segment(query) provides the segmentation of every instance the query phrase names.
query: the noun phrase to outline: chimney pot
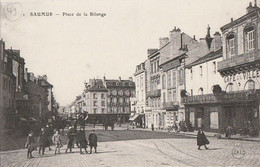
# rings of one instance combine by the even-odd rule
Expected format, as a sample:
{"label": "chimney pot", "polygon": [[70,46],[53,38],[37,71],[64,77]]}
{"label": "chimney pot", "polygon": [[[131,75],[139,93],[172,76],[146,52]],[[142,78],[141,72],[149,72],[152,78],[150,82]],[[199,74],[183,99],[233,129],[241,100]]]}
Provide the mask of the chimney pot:
{"label": "chimney pot", "polygon": [[196,40],[195,34],[194,36],[193,34],[193,39]]}
{"label": "chimney pot", "polygon": [[233,18],[231,18],[231,22],[233,22]]}

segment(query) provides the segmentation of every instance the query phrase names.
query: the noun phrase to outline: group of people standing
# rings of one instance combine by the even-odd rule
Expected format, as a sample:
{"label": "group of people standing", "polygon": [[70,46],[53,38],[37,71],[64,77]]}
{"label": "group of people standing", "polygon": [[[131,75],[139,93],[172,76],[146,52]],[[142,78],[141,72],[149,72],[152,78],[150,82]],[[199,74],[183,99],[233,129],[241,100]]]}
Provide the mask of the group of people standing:
{"label": "group of people standing", "polygon": [[[55,150],[54,154],[56,155],[57,153],[60,154],[60,148],[63,147],[62,142],[61,136],[59,130],[52,130],[47,124],[46,128],[41,128],[41,131],[38,138],[38,142],[36,142],[33,132],[29,132],[25,146],[27,149],[27,157],[28,159],[33,158],[32,153],[35,149],[36,151],[38,145],[38,152],[40,156],[44,155],[45,153],[45,148],[49,148],[49,151],[51,151],[51,147],[50,147],[53,143],[55,146]],[[85,130],[81,127],[79,131],[77,131],[77,129],[70,126],[68,131],[67,134],[67,147],[65,152],[66,154],[69,149],[71,153],[72,152],[72,148],[74,148],[74,144],[75,142],[80,149],[80,154],[83,154],[82,149],[84,149],[87,155],[87,146],[89,145],[90,147],[90,153],[92,153],[92,149],[94,146],[95,152],[96,154],[97,152],[97,136],[94,132],[94,129],[91,133],[88,138],[89,140],[89,144],[88,142],[85,135]]]}

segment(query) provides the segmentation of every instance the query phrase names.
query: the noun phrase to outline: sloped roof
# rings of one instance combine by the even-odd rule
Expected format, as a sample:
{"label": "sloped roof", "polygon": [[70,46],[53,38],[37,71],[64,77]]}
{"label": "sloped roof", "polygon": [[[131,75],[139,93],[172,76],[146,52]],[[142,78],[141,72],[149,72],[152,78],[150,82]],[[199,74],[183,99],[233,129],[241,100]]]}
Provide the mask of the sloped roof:
{"label": "sloped roof", "polygon": [[186,64],[186,68],[190,68],[190,67],[206,62],[204,61],[209,61],[217,58],[222,57],[222,48],[221,48],[216,51],[209,52],[209,53],[193,62],[187,65]]}

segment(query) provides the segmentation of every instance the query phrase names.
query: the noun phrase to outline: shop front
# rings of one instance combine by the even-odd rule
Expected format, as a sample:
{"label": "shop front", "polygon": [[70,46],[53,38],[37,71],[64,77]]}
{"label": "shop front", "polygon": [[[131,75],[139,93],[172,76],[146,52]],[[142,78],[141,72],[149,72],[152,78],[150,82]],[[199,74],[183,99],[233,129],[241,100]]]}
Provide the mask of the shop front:
{"label": "shop front", "polygon": [[185,119],[186,123],[190,123],[197,129],[201,127],[206,131],[217,132],[223,132],[229,125],[234,129],[234,133],[246,134],[254,136],[259,134],[260,125],[259,116],[259,108],[260,90],[249,90],[247,91],[241,91],[228,93],[224,92],[217,94],[212,94],[193,96],[183,97],[182,101],[185,106]]}

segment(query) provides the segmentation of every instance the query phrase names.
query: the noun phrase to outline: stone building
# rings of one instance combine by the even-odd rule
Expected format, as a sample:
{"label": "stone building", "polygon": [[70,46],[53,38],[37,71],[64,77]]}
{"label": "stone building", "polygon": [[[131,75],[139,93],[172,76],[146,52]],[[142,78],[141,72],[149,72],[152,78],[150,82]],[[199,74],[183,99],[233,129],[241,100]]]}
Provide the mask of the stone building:
{"label": "stone building", "polygon": [[120,76],[118,80],[110,79],[106,79],[104,76],[103,81],[103,82],[105,86],[108,91],[107,96],[107,112],[117,117],[117,121],[120,123],[126,122],[129,120],[130,114],[130,98],[135,96],[135,84],[133,81],[129,80],[122,80]]}
{"label": "stone building", "polygon": [[[207,130],[220,132],[228,126],[232,126],[235,133],[255,135],[259,132],[260,123],[259,118],[260,87],[259,82],[259,60],[260,54],[259,49],[260,37],[259,39],[260,25],[259,21],[260,15],[260,10],[256,3],[253,7],[252,3],[250,3],[246,10],[247,10],[246,14],[235,20],[231,19],[231,22],[221,27],[223,47],[223,59],[217,63],[217,70],[223,78],[216,76],[210,76],[212,82],[214,77],[218,77],[219,82],[218,86],[213,87],[213,94],[201,95],[189,97],[184,97],[183,100],[184,104],[198,106],[195,109],[195,118],[201,118],[201,126]],[[189,113],[193,112],[189,106],[185,112]],[[195,120],[195,125],[200,124],[199,121]],[[200,94],[207,89],[200,89]],[[215,64],[212,64],[214,68],[215,71]]]}
{"label": "stone building", "polygon": [[83,97],[83,102],[84,100],[83,106],[82,106],[87,113],[89,118],[88,119],[90,123],[95,123],[93,124],[100,123],[101,123],[103,118],[104,114],[108,114],[107,105],[107,94],[108,90],[105,87],[103,83],[102,79],[91,79],[88,81],[90,82],[85,84],[86,89],[85,89]]}
{"label": "stone building", "polygon": [[134,110],[130,112],[133,112],[132,117],[128,120],[135,122],[138,128],[139,127],[144,127],[146,126],[145,117],[146,106],[147,100],[146,101],[147,89],[147,70],[146,72],[147,61],[144,62],[136,66],[136,70],[133,77],[133,81],[135,82],[136,86],[135,93],[135,97],[134,97],[130,99],[131,103],[131,109],[133,108]]}
{"label": "stone building", "polygon": [[12,58],[6,53],[5,44],[5,43],[2,39],[0,42],[0,112],[1,128],[4,127],[14,127],[15,125],[15,112],[16,108],[15,97],[16,77],[13,73],[13,67]]}

